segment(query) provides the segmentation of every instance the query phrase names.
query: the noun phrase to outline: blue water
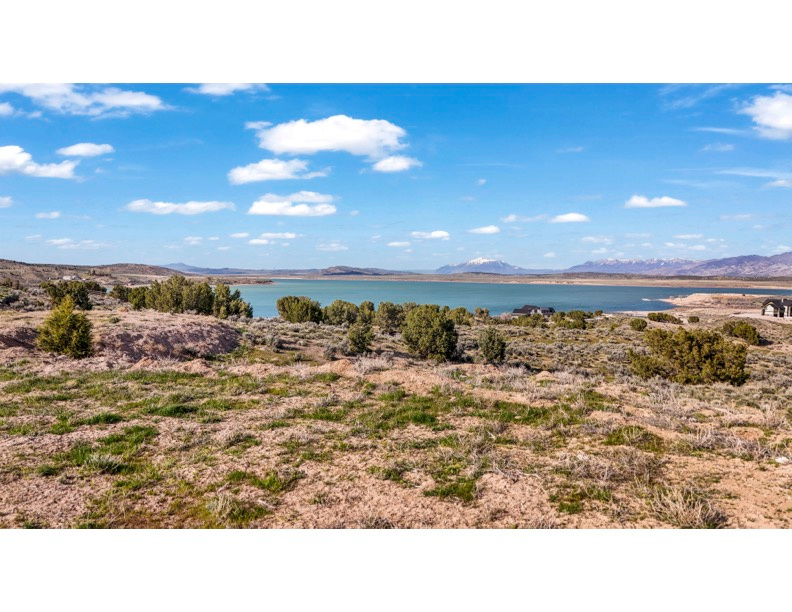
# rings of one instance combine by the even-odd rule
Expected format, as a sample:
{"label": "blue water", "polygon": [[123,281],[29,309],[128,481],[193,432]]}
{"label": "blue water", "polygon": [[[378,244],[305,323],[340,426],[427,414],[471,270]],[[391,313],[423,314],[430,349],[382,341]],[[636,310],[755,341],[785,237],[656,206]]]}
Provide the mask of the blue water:
{"label": "blue water", "polygon": [[591,311],[598,310],[609,312],[632,310],[663,310],[671,308],[671,304],[657,300],[663,298],[684,296],[694,293],[718,293],[792,295],[792,290],[703,288],[563,285],[557,284],[497,284],[457,282],[390,281],[358,280],[275,280],[269,285],[236,285],[245,300],[251,303],[256,317],[277,317],[276,299],[288,295],[308,296],[325,306],[337,299],[357,303],[370,299],[376,306],[380,301],[428,303],[473,309],[477,307],[488,308],[492,315],[508,312],[525,304],[552,307],[558,310],[582,309]]}

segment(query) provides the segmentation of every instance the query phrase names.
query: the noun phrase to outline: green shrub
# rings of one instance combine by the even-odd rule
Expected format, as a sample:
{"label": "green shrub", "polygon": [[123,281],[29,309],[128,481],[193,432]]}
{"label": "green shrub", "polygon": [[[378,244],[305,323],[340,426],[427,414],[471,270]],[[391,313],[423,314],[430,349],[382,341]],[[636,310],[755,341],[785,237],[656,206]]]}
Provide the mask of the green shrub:
{"label": "green shrub", "polygon": [[207,281],[196,281],[175,274],[163,282],[155,281],[148,287],[137,287],[126,290],[116,285],[113,290],[121,300],[125,294],[133,309],[150,308],[161,312],[180,313],[192,313],[213,316],[223,319],[234,316],[252,317],[252,308],[250,304],[242,300],[239,290],[231,291],[229,286],[219,282],[214,289]]}
{"label": "green shrub", "polygon": [[466,308],[461,307],[450,310],[448,315],[454,323],[456,325],[472,325],[474,321],[474,317]]}
{"label": "green shrub", "polygon": [[556,322],[556,326],[560,328],[567,329],[579,329],[584,330],[588,328],[588,325],[585,319],[581,318],[563,318]]}
{"label": "green shrub", "polygon": [[349,347],[352,353],[359,354],[369,352],[371,343],[373,336],[371,325],[362,321],[357,321],[350,326],[347,335]]}
{"label": "green shrub", "polygon": [[[52,302],[53,307],[57,307],[67,295],[72,298],[74,307],[89,311],[93,306],[89,297],[89,283],[85,283],[81,281],[60,281],[55,283],[51,282],[45,282],[41,284],[41,288],[45,290]],[[97,285],[91,281],[90,286]],[[104,290],[100,285],[100,289]]]}
{"label": "green shrub", "polygon": [[402,306],[389,302],[380,302],[374,318],[374,323],[380,328],[383,333],[394,334],[401,331],[404,321],[404,310]]}
{"label": "green shrub", "polygon": [[490,312],[488,308],[482,308],[478,307],[474,309],[474,316],[476,320],[485,322],[489,320],[490,316]]}
{"label": "green shrub", "polygon": [[453,321],[445,315],[437,305],[421,305],[410,309],[405,318],[402,332],[402,336],[410,351],[420,357],[444,360],[452,358],[456,352],[456,348],[458,336]]}
{"label": "green shrub", "polygon": [[504,361],[506,349],[506,343],[502,335],[493,327],[487,327],[479,333],[478,339],[479,349],[482,357],[486,362],[495,363],[500,363]]}
{"label": "green shrub", "polygon": [[289,322],[294,323],[311,322],[320,323],[322,320],[322,310],[320,304],[316,301],[304,296],[285,296],[277,300],[276,305],[280,317]]}
{"label": "green shrub", "polygon": [[632,371],[638,376],[645,379],[657,376],[683,384],[695,384],[717,382],[725,382],[735,385],[742,385],[749,378],[745,368],[747,349],[745,345],[728,341],[720,333],[703,330],[688,331],[682,328],[674,332],[659,329],[651,329],[644,334],[649,354],[640,354],[630,350],[628,354]]}
{"label": "green shrub", "polygon": [[109,294],[110,296],[123,302],[129,302],[130,288],[123,285],[114,285]]}
{"label": "green shrub", "polygon": [[140,287],[135,287],[130,289],[128,294],[130,306],[135,310],[141,310],[146,307],[148,290],[147,287],[142,286]]}
{"label": "green shrub", "polygon": [[759,345],[761,340],[758,330],[752,325],[743,321],[735,321],[731,320],[724,323],[722,330],[726,335],[743,339],[751,345]]}
{"label": "green shrub", "polygon": [[363,321],[364,323],[373,324],[374,320],[375,312],[375,307],[372,301],[365,301],[360,304],[359,309],[359,320]]}
{"label": "green shrub", "polygon": [[662,322],[676,324],[682,324],[682,321],[678,318],[674,316],[667,313],[659,312],[654,312],[652,313],[648,313],[647,317],[650,321],[657,322]]}
{"label": "green shrub", "polygon": [[635,318],[630,320],[629,324],[631,328],[639,332],[643,331],[647,328],[648,324],[646,320],[638,318]]}
{"label": "green shrub", "polygon": [[84,314],[74,312],[75,304],[74,299],[68,294],[60,302],[38,330],[37,344],[41,350],[63,354],[75,358],[81,358],[90,355],[92,351],[91,324]]}
{"label": "green shrub", "polygon": [[350,325],[356,322],[359,316],[359,307],[352,303],[341,300],[336,300],[324,308],[322,320],[325,324],[338,326],[345,325]]}
{"label": "green shrub", "polygon": [[543,315],[537,313],[537,314],[519,316],[511,320],[512,325],[535,328],[538,327],[545,327],[545,319]]}
{"label": "green shrub", "polygon": [[689,323],[699,323],[700,321],[700,317],[694,315],[690,315],[687,319]]}

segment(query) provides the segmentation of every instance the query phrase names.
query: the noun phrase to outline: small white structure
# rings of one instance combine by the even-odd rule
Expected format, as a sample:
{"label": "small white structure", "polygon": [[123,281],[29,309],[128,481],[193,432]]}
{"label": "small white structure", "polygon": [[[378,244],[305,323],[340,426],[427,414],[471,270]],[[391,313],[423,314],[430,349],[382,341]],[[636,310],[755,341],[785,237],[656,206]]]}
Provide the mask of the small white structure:
{"label": "small white structure", "polygon": [[771,298],[764,301],[762,306],[761,313],[762,316],[782,317],[792,317],[792,299],[776,298]]}

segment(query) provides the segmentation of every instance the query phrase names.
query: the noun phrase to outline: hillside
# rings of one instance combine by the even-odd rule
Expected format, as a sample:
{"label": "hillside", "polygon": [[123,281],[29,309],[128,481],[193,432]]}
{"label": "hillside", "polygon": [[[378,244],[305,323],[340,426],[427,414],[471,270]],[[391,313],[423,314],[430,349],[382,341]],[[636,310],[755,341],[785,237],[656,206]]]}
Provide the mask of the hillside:
{"label": "hillside", "polygon": [[27,263],[4,259],[0,259],[0,279],[7,278],[20,281],[23,285],[37,284],[50,280],[59,280],[66,276],[78,276],[85,279],[91,278],[103,283],[119,282],[124,283],[147,283],[158,278],[166,278],[175,274],[174,270],[162,267],[142,264],[123,263],[93,266],[58,264],[47,264]]}
{"label": "hillside", "polygon": [[364,268],[344,266],[333,266],[320,269],[316,268],[306,269],[255,269],[233,268],[213,268],[192,266],[184,263],[173,263],[163,266],[168,269],[190,274],[217,276],[377,276],[400,275],[411,275],[415,272],[390,270],[377,268]]}

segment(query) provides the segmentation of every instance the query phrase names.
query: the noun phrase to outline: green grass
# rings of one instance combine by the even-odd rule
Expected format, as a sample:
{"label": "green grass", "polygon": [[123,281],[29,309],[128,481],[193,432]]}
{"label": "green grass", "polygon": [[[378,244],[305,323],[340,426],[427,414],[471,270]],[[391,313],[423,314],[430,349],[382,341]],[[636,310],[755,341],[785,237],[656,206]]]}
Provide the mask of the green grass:
{"label": "green grass", "polygon": [[660,452],[663,448],[663,440],[658,436],[649,432],[643,428],[638,426],[625,426],[617,429],[608,434],[604,442],[605,445],[619,445],[630,446],[652,452]]}
{"label": "green grass", "polygon": [[476,479],[472,478],[461,478],[454,481],[438,485],[424,493],[427,496],[437,497],[448,500],[458,500],[467,503],[474,501],[477,492]]}
{"label": "green grass", "polygon": [[269,470],[262,476],[258,476],[252,473],[244,471],[234,471],[228,474],[227,479],[229,483],[236,484],[244,483],[275,494],[281,493],[291,490],[295,487],[297,482],[305,476],[302,472],[285,472],[281,473],[274,470]]}

